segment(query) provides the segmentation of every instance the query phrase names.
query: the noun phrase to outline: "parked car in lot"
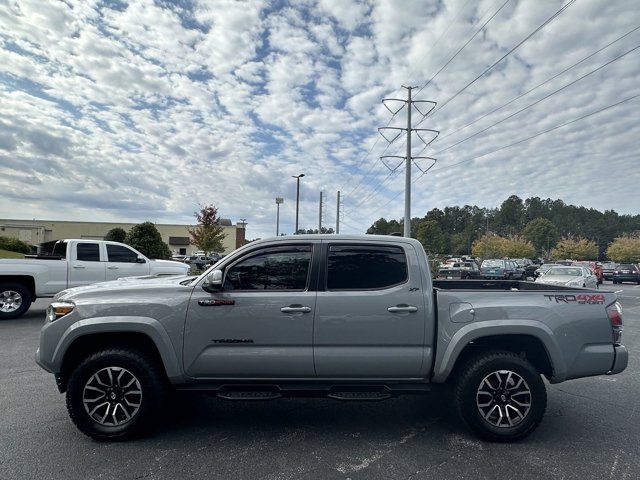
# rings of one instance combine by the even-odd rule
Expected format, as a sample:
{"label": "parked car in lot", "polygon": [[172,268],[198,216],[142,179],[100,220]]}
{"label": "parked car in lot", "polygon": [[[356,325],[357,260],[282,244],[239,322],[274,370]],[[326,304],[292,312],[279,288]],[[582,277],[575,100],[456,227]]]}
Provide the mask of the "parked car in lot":
{"label": "parked car in lot", "polygon": [[212,265],[222,257],[216,253],[212,253],[208,255],[204,254],[196,254],[191,256],[189,261],[190,265],[195,266],[197,269],[202,270]]}
{"label": "parked car in lot", "polygon": [[563,285],[571,287],[575,287],[598,288],[598,283],[597,278],[587,267],[579,266],[557,266],[549,269],[541,276],[536,279],[536,282],[544,284],[555,285]]}
{"label": "parked car in lot", "polygon": [[23,259],[0,259],[0,320],[20,317],[26,313],[33,301],[41,297],[52,297],[57,293],[67,288],[92,284],[124,277],[152,275],[185,275],[189,268],[182,263],[164,260],[150,260],[139,252],[127,245],[116,242],[81,239],[69,239],[51,243],[51,249],[47,255],[28,256]]}
{"label": "parked car in lot", "polygon": [[543,275],[551,268],[557,266],[561,266],[560,264],[556,263],[546,263],[548,264],[543,264],[538,267],[534,272],[534,279],[536,279],[542,275]]}
{"label": "parked car in lot", "polygon": [[487,259],[482,262],[481,267],[481,276],[486,279],[524,279],[524,270],[517,266],[516,262],[512,260],[496,259]]}
{"label": "parked car in lot", "polygon": [[606,280],[612,280],[614,272],[617,268],[618,264],[614,262],[603,262],[602,265],[603,278]]}
{"label": "parked car in lot", "polygon": [[604,280],[604,276],[601,262],[591,261],[573,261],[572,265],[585,267],[590,269],[592,273],[597,277],[598,284],[602,284]]}
{"label": "parked car in lot", "polygon": [[620,264],[614,271],[612,279],[614,284],[619,284],[625,282],[632,282],[636,283],[640,285],[640,269],[638,265],[630,264]]}
{"label": "parked car in lot", "polygon": [[477,264],[473,261],[466,262],[454,263],[440,268],[438,272],[438,278],[449,279],[476,279],[480,278],[480,270]]}
{"label": "parked car in lot", "polygon": [[534,264],[530,259],[524,258],[518,259],[513,259],[517,266],[524,271],[523,276],[524,279],[534,279],[535,277],[534,273],[538,269],[538,265]]}
{"label": "parked car in lot", "polygon": [[552,384],[584,376],[619,373],[627,367],[628,355],[621,343],[622,315],[614,293],[513,281],[432,281],[427,258],[421,244],[415,239],[372,235],[350,236],[301,235],[254,241],[232,253],[199,277],[124,280],[65,290],[57,295],[47,311],[36,356],[37,364],[54,374],[74,424],[84,433],[101,441],[129,438],[157,420],[169,389],[207,391],[229,400],[271,399],[289,395],[320,395],[347,400],[380,400],[404,393],[425,393],[447,382],[454,384],[453,403],[471,429],[486,439],[509,442],[530,434],[543,418],[546,406],[544,375]]}

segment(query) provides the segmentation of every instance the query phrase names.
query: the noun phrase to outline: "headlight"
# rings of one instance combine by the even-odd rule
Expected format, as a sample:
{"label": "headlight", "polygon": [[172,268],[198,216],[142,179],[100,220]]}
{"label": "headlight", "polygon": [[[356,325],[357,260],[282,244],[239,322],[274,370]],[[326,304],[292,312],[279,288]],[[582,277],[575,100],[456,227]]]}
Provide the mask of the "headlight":
{"label": "headlight", "polygon": [[74,303],[68,302],[53,302],[47,307],[46,312],[46,321],[52,322],[72,312],[75,307]]}

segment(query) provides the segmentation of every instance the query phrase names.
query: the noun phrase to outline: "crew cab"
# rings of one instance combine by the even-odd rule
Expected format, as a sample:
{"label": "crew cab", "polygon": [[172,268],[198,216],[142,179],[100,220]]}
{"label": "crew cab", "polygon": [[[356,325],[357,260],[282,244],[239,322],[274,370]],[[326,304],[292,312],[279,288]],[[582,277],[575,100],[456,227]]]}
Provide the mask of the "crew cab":
{"label": "crew cab", "polygon": [[487,440],[514,441],[532,432],[543,418],[546,406],[545,376],[551,384],[587,376],[619,373],[627,367],[628,353],[621,343],[622,317],[615,293],[578,288],[557,287],[513,280],[432,280],[426,254],[417,240],[392,236],[299,235],[254,241],[229,255],[198,277],[127,279],[65,290],[57,295],[47,312],[35,361],[55,376],[60,392],[66,392],[66,403],[71,419],[82,432],[96,439],[110,440],[134,437],[157,419],[170,389],[206,391],[228,400],[267,400],[289,395],[313,395],[345,400],[380,400],[401,394],[422,394],[448,383],[454,384],[452,403],[472,430]]}
{"label": "crew cab", "polygon": [[49,248],[43,255],[28,256],[23,259],[0,259],[0,320],[20,317],[26,313],[32,303],[36,298],[53,296],[64,289],[117,279],[123,277],[153,275],[185,275],[190,267],[179,262],[160,260],[151,260],[131,247],[117,242],[82,239],[69,239],[50,243]]}

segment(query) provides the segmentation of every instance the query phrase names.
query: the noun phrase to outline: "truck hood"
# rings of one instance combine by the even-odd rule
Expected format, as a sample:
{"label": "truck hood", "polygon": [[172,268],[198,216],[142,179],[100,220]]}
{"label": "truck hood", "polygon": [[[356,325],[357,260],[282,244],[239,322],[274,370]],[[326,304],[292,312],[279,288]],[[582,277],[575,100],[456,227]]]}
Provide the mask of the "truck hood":
{"label": "truck hood", "polygon": [[98,294],[102,295],[106,292],[121,291],[129,291],[140,288],[145,290],[156,287],[164,287],[181,284],[186,284],[197,278],[197,276],[183,275],[151,275],[145,276],[120,278],[120,279],[67,289],[55,295],[53,301],[64,299],[72,299],[80,296],[85,297],[89,297],[93,294]]}
{"label": "truck hood", "polygon": [[565,285],[569,283],[574,281],[579,282],[584,282],[584,278],[579,276],[572,277],[565,275],[543,275],[537,279],[537,283],[550,284],[561,285]]}
{"label": "truck hood", "polygon": [[154,260],[151,260],[154,264],[162,266],[180,266],[184,267],[186,264],[182,262],[170,260],[165,260],[158,259]]}

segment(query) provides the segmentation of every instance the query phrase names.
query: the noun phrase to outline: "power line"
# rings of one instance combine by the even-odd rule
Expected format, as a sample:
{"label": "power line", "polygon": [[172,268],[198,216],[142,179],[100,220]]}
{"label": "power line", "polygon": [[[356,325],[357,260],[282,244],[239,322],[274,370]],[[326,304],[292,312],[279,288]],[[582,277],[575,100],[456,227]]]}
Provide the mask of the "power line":
{"label": "power line", "polygon": [[[464,48],[472,41],[501,10],[510,0],[506,0],[494,13],[465,43],[431,78],[427,83],[418,90],[418,93],[424,89],[437,75],[443,71]],[[368,177],[373,170],[376,163],[373,163],[370,169],[365,174],[351,191],[346,194],[345,197],[350,199],[352,195],[363,183],[364,179]],[[377,144],[380,137],[378,137],[376,141],[367,153],[361,160],[357,168],[359,169],[363,162],[371,153]],[[389,179],[395,173],[391,171],[383,181],[383,182]],[[487,9],[480,17],[480,22],[490,10],[491,9]],[[390,144],[388,144],[382,153],[383,155],[390,148]],[[388,122],[387,127],[390,125],[396,114]],[[468,0],[459,12],[460,14],[469,1]],[[444,34],[449,29],[453,22],[452,20]],[[436,45],[442,37],[442,34],[436,42]],[[365,182],[365,186],[371,182]],[[431,50],[435,47],[435,43]],[[421,120],[418,125],[423,121]]]}
{"label": "power line", "polygon": [[[482,158],[528,141],[569,125],[598,114],[640,97],[640,94],[637,94],[620,101],[606,106],[577,118],[563,123],[511,143],[485,153],[448,165],[433,169],[433,172],[449,169],[474,160]],[[399,196],[403,192],[399,192],[386,203],[380,207],[381,209],[387,206]],[[415,178],[414,183],[416,182],[426,174],[426,172]]]}
{"label": "power line", "polygon": [[[416,96],[418,94],[432,82],[466,47],[486,26],[506,5],[510,0],[506,0],[494,13],[458,50],[456,52],[426,83],[416,92]],[[488,12],[488,9],[483,16]]]}
{"label": "power line", "polygon": [[604,46],[575,63],[549,78],[543,82],[530,89],[525,92],[520,94],[509,101],[490,111],[482,115],[474,120],[455,130],[443,136],[439,137],[439,141],[449,137],[454,134],[465,129],[492,114],[500,110],[546,84],[562,75],[572,69],[606,49],[612,45],[625,38],[632,33],[640,29],[640,25]]}
{"label": "power line", "polygon": [[568,8],[576,2],[576,0],[570,0],[522,40],[501,57],[452,96],[443,103],[433,112],[432,117],[440,111],[448,104],[490,71],[509,56],[516,50],[561,14]]}
{"label": "power line", "polygon": [[566,84],[532,103],[488,126],[478,131],[473,134],[462,139],[434,153],[433,155],[437,155],[471,139],[484,132],[510,119],[549,98],[561,92],[567,88],[574,85],[580,81],[588,77],[606,67],[619,60],[638,49],[640,45],[638,45],[631,49],[607,62],[592,70],[578,78]]}

